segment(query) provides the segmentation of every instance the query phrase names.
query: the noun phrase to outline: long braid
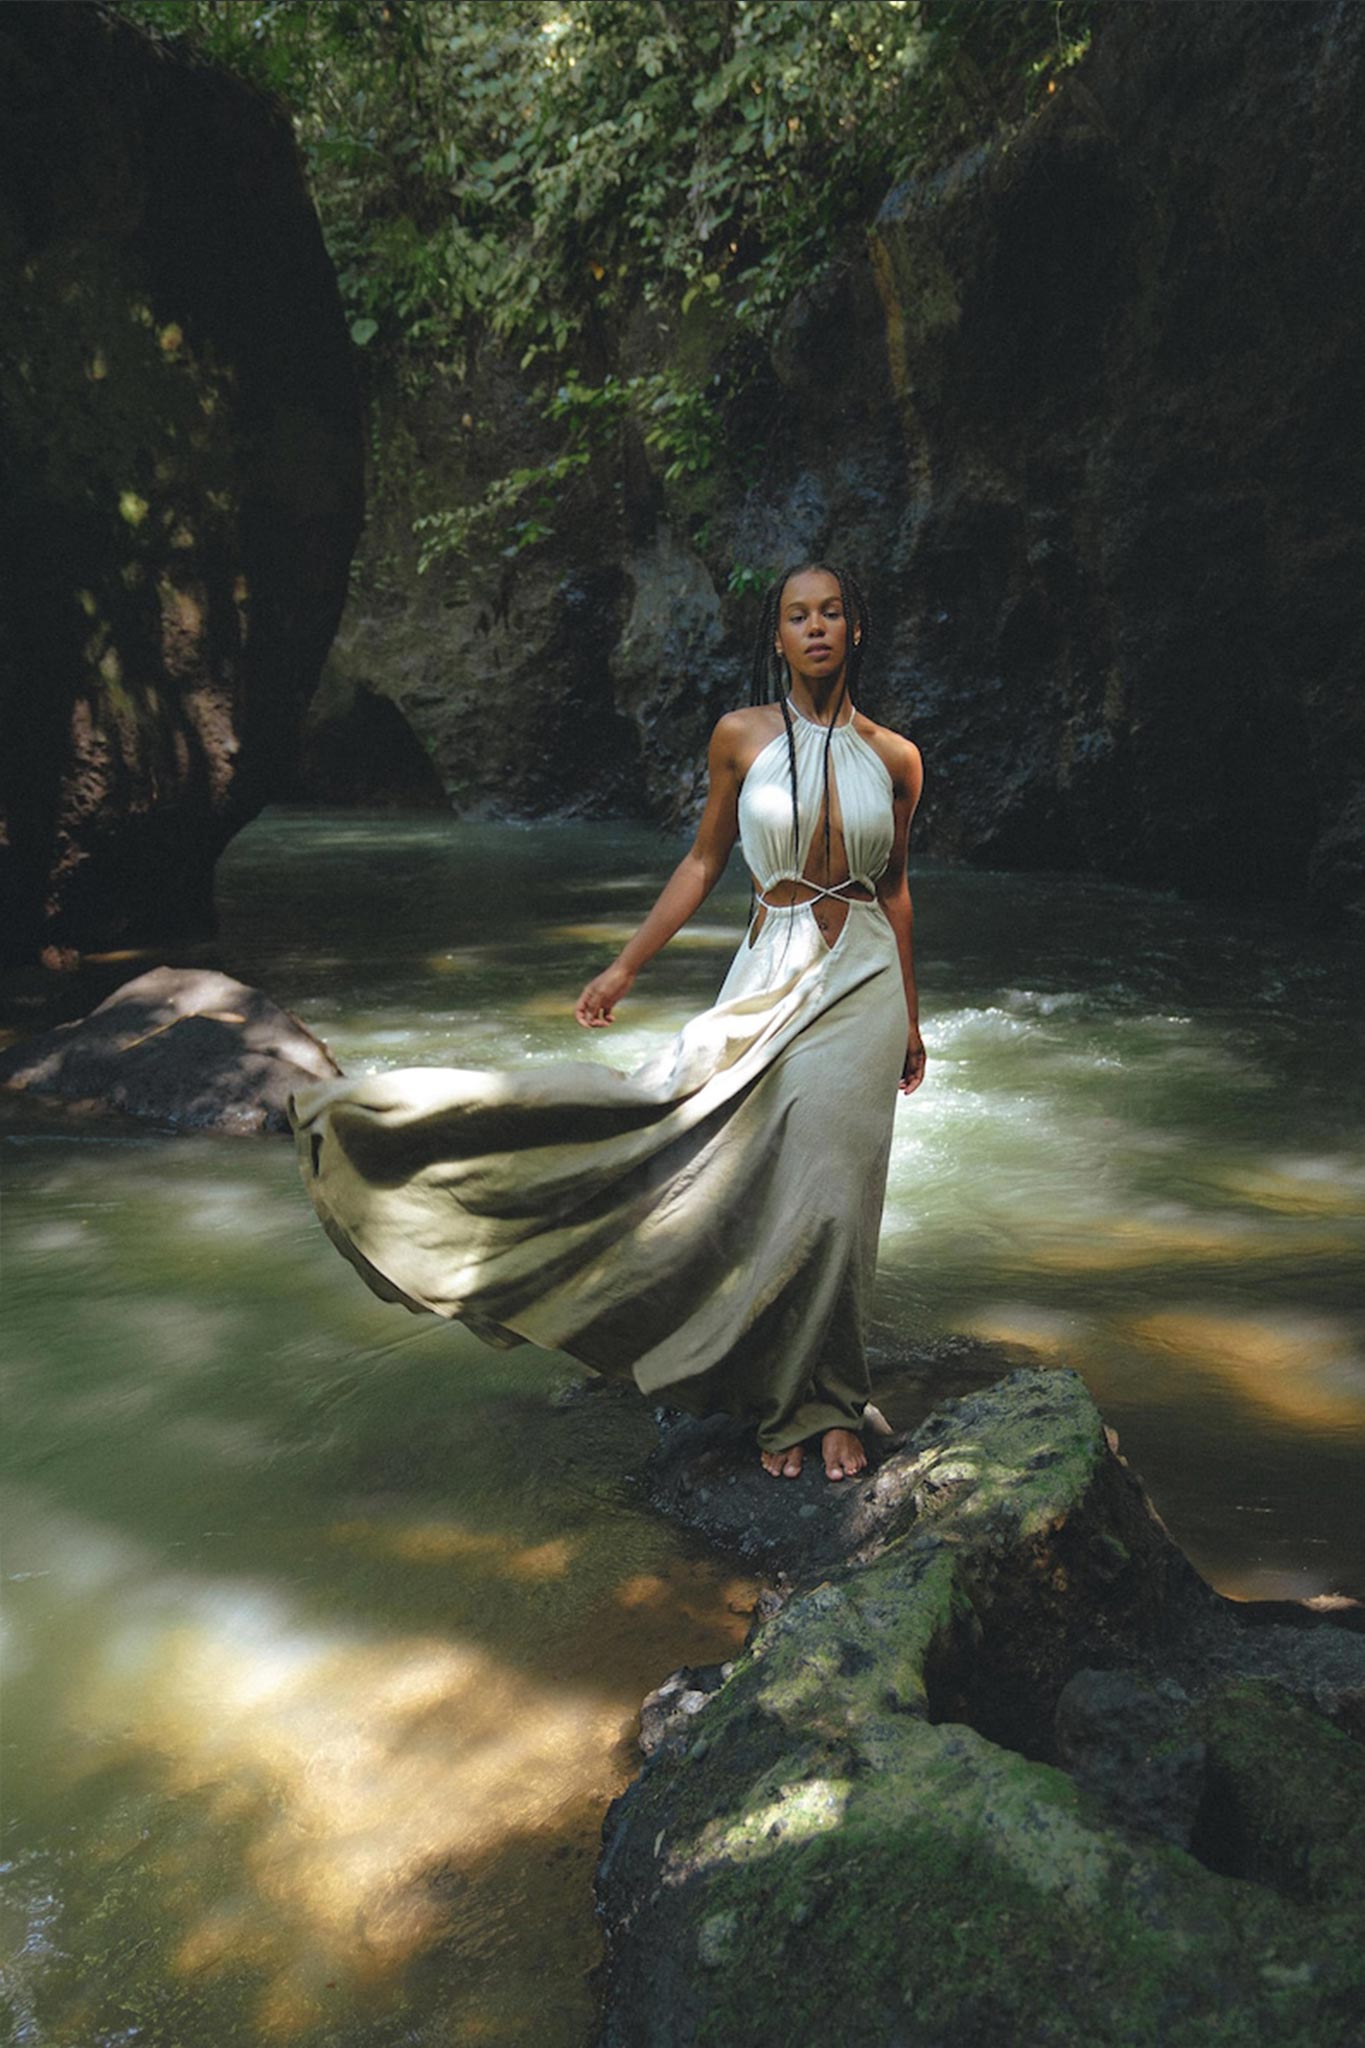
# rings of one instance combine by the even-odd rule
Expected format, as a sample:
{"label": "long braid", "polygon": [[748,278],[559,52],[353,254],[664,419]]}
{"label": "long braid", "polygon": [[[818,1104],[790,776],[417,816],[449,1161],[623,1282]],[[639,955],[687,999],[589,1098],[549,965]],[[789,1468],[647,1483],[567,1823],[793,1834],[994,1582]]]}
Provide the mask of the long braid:
{"label": "long braid", "polygon": [[791,575],[801,573],[800,569],[789,569],[781,574],[765,595],[753,667],[751,704],[757,706],[777,699],[783,720],[787,744],[792,813],[792,860],[794,870],[799,864],[800,836],[794,727],[787,703],[784,682],[785,667],[774,648],[782,592]]}
{"label": "long braid", "polygon": [[824,883],[829,884],[832,866],[830,776],[829,765],[833,731],[844,703],[852,697],[852,682],[861,667],[863,642],[866,636],[866,607],[856,581],[839,566],[815,564],[834,576],[839,586],[841,607],[846,624],[846,653],[840,695],[834,706],[825,732],[822,765],[823,803]]}

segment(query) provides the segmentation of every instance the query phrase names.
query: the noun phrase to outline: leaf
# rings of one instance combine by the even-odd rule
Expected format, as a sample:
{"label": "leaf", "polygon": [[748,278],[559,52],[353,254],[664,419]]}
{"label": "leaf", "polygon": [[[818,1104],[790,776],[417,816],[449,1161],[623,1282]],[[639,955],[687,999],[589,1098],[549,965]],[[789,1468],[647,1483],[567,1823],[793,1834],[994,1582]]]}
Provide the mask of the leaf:
{"label": "leaf", "polygon": [[350,328],[351,339],[358,346],[365,346],[372,340],[379,330],[379,323],[372,318],[364,317],[352,321]]}

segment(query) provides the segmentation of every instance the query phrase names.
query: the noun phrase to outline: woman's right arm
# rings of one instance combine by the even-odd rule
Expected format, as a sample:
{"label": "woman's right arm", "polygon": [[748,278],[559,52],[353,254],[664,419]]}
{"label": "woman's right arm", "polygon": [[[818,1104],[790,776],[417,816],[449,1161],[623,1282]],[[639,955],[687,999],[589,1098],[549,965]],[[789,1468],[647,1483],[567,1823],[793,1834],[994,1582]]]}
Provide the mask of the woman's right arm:
{"label": "woman's right arm", "polygon": [[713,731],[708,751],[708,798],[694,841],[660,894],[652,910],[612,964],[585,986],[574,1011],[578,1022],[587,1028],[612,1023],[615,1004],[627,994],[640,970],[694,914],[724,872],[738,835],[738,797],[742,779],[743,741],[747,723],[742,713],[723,715]]}

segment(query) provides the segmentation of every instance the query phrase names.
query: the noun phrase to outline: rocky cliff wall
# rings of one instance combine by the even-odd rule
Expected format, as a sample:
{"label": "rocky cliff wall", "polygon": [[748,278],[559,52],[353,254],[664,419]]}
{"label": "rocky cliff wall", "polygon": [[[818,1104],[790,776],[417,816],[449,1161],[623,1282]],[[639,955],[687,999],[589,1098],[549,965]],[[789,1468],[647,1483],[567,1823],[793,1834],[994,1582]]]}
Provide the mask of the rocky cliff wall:
{"label": "rocky cliff wall", "polygon": [[1012,145],[885,202],[872,240],[911,484],[897,549],[898,627],[892,690],[947,782],[946,846],[998,864],[1084,865],[1189,893],[1284,894],[1307,888],[1326,904],[1365,903],[1362,516],[1360,324],[1365,313],[1365,17],[1350,4],[1224,4],[1110,9],[1085,67]]}
{"label": "rocky cliff wall", "polygon": [[62,964],[81,951],[197,937],[212,927],[212,867],[224,844],[291,776],[299,724],[341,610],[362,505],[360,411],[340,302],[285,116],[233,79],[89,4],[11,5],[0,11],[0,341],[5,401],[0,417],[0,549],[6,592],[0,635],[0,957]]}
{"label": "rocky cliff wall", "polygon": [[[339,641],[337,681],[318,700],[319,733],[362,691],[398,702],[458,808],[524,815],[562,807],[626,809],[679,821],[697,804],[697,765],[709,720],[743,698],[754,600],[727,591],[735,565],[751,574],[808,551],[852,558],[870,587],[880,628],[864,684],[868,708],[919,739],[929,765],[920,850],[989,865],[1093,868],[1127,880],[1199,894],[1310,897],[1326,912],[1365,907],[1364,582],[1361,565],[1360,329],[1365,315],[1365,14],[1348,0],[1159,0],[1104,9],[1091,53],[1034,120],[932,177],[890,193],[868,238],[851,230],[847,258],[797,295],[764,374],[733,421],[732,457],[698,487],[666,488],[637,447],[623,449],[563,506],[556,540],[527,556],[473,558],[416,579],[408,527],[414,465],[379,511],[368,566],[383,550],[386,597],[354,606]],[[381,437],[411,434],[424,505],[459,502],[535,446],[524,384],[488,361],[407,413],[381,408]],[[670,334],[635,327],[613,342],[619,370],[707,350],[694,315]]]}

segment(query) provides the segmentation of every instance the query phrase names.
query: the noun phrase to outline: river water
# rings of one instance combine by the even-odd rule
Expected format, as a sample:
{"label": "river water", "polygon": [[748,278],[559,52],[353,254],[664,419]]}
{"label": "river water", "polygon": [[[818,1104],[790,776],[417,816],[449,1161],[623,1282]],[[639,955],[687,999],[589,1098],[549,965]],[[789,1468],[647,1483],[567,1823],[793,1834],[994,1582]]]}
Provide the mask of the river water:
{"label": "river water", "polygon": [[[545,1353],[492,1354],[463,1332],[377,1303],[328,1246],[297,1184],[289,1145],[114,1128],[14,1101],[0,1120],[7,1373],[0,2009],[16,2042],[63,2048],[362,2048],[487,2043],[582,2048],[593,2019],[590,1877],[604,1804],[631,1774],[638,1699],[676,1664],[723,1658],[743,1639],[753,1584],[689,1550],[642,1508],[633,1480],[652,1438],[647,1410]],[[1189,905],[1091,880],[923,869],[914,884],[929,1079],[899,1110],[874,1331],[882,1405],[907,1424],[942,1395],[1024,1361],[1078,1366],[1179,1541],[1216,1585],[1243,1598],[1365,1591],[1365,1138],[1360,945],[1248,911]],[[469,826],[444,818],[277,812],[242,834],[222,864],[220,962],[303,1016],[347,1067],[505,1063],[590,1054],[629,1068],[714,993],[746,912],[738,871],[645,976],[612,1031],[584,1039],[568,1014],[580,985],[639,920],[680,849],[655,832],[598,826]]]}

